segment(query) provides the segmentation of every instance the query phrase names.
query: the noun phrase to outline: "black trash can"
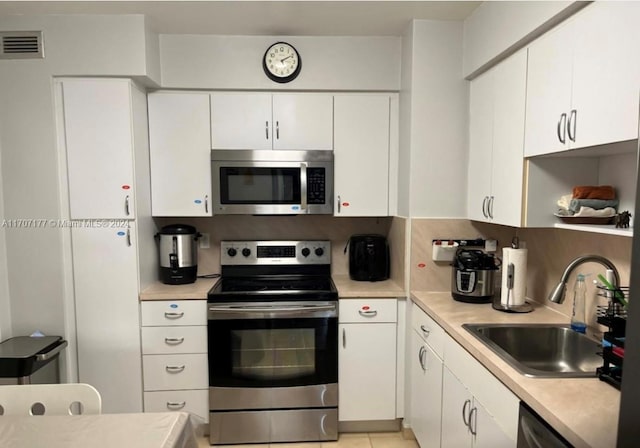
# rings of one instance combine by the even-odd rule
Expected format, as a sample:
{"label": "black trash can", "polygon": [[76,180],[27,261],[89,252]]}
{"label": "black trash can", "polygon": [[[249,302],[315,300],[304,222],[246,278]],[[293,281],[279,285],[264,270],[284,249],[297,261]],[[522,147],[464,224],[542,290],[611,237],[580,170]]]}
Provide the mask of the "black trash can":
{"label": "black trash can", "polygon": [[59,361],[59,354],[67,345],[67,341],[59,336],[45,336],[39,337],[21,336],[8,339],[0,343],[0,385],[19,384],[47,384],[60,382]]}

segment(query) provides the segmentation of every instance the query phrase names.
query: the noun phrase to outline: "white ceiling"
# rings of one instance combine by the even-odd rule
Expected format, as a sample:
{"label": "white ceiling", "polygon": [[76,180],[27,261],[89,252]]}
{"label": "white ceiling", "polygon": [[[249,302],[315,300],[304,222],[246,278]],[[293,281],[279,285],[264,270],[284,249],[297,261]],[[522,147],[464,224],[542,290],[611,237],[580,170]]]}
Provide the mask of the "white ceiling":
{"label": "white ceiling", "polygon": [[453,20],[460,21],[468,17],[481,2],[475,1],[370,1],[366,0],[310,1],[305,0],[275,1],[216,0],[209,1],[0,1],[0,15],[17,14],[144,14],[149,20],[154,31],[163,34],[269,35],[376,36],[400,36],[411,19]]}

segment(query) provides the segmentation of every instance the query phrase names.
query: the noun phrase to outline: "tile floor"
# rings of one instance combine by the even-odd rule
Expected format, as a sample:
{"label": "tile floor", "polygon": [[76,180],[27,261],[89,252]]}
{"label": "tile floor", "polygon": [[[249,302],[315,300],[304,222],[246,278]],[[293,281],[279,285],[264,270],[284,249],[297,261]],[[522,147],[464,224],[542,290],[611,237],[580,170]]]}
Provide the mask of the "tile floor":
{"label": "tile floor", "polygon": [[[270,444],[268,448],[419,448],[417,442],[414,440],[403,438],[402,432],[382,432],[378,433],[343,433],[339,435],[339,440],[335,442],[301,443],[278,443]],[[255,444],[253,445],[227,445],[228,448],[267,448],[267,444]],[[199,448],[209,448],[209,443],[208,436],[198,438]],[[219,448],[225,445],[218,445]]]}

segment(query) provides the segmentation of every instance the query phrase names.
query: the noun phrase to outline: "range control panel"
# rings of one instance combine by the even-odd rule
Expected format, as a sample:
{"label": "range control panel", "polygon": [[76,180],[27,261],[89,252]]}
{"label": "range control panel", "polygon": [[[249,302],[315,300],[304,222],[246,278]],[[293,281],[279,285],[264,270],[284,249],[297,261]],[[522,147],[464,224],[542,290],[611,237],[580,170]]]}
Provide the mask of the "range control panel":
{"label": "range control panel", "polygon": [[221,265],[297,265],[302,264],[319,265],[331,263],[331,245],[330,241],[318,240],[320,241],[221,241]]}

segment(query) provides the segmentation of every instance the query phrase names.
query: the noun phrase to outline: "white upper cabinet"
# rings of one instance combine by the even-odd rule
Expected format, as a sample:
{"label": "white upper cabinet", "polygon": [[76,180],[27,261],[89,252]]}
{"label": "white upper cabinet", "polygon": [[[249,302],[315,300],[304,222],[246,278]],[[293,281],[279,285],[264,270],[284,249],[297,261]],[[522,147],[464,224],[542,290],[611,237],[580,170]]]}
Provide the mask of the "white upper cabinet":
{"label": "white upper cabinet", "polygon": [[322,94],[273,94],[273,118],[274,134],[273,149],[288,150],[333,150],[333,96]]}
{"label": "white upper cabinet", "polygon": [[132,110],[131,95],[131,83],[127,80],[91,79],[63,80],[64,119],[69,189],[70,217],[74,219],[103,219],[107,218],[134,219],[135,211]]}
{"label": "white upper cabinet", "polygon": [[210,125],[209,116],[209,93],[169,92],[158,92],[148,94],[152,203],[152,216],[212,216],[211,199]]}
{"label": "white upper cabinet", "polygon": [[334,193],[337,201],[334,211],[334,216],[387,216],[389,212],[389,167],[390,145],[390,95],[337,95],[334,100],[335,125],[334,134]]}
{"label": "white upper cabinet", "polygon": [[580,12],[573,18],[534,42],[529,48],[529,60],[526,113],[525,157],[628,140],[638,138],[638,107],[640,80],[640,59],[636,56],[640,48],[640,27],[636,26],[640,18],[640,5],[632,2],[595,2]]}
{"label": "white upper cabinet", "polygon": [[514,226],[521,226],[523,178],[523,140],[524,136],[527,57],[526,51],[522,51],[512,56],[471,82],[470,97],[470,146],[468,176],[468,215],[470,219]]}
{"label": "white upper cabinet", "polygon": [[297,94],[243,93],[211,93],[211,145],[212,149],[287,150],[333,150],[333,96],[329,94]]}
{"label": "white upper cabinet", "polygon": [[211,97],[211,148],[216,149],[243,149],[268,150],[272,149],[273,134],[272,129],[272,95],[259,93],[213,93]]}

